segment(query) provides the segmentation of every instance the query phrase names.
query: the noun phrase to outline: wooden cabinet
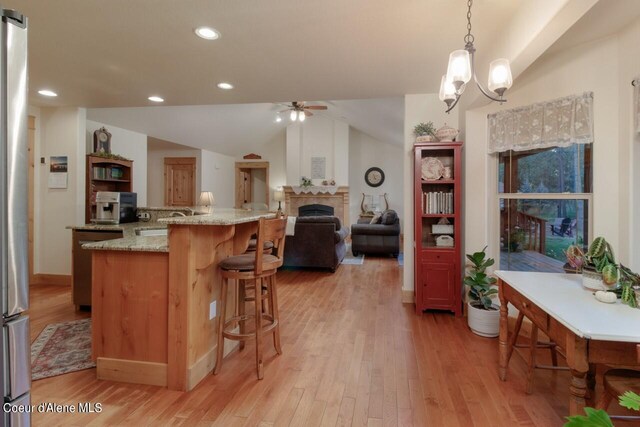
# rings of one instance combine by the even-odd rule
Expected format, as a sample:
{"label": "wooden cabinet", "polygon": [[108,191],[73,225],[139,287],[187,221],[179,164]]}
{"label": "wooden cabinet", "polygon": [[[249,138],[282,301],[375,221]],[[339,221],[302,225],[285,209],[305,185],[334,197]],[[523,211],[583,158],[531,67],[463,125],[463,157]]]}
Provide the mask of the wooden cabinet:
{"label": "wooden cabinet", "polygon": [[462,219],[462,165],[461,158],[463,142],[437,142],[414,144],[414,173],[415,209],[414,231],[415,253],[415,277],[414,281],[416,312],[420,313],[425,309],[445,310],[452,311],[457,315],[461,315],[462,301],[461,297],[462,285]]}
{"label": "wooden cabinet", "polygon": [[91,155],[87,155],[86,180],[86,195],[85,223],[90,223],[91,219],[95,217],[96,201],[96,192],[101,191],[124,192],[131,192],[133,187],[132,176],[133,161],[110,159],[98,156]]}

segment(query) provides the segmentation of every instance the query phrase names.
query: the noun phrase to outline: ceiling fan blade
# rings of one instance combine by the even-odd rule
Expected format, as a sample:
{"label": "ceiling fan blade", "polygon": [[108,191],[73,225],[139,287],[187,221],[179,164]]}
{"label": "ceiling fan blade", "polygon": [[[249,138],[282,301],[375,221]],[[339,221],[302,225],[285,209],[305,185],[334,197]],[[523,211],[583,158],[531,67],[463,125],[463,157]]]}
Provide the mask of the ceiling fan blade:
{"label": "ceiling fan blade", "polygon": [[329,108],[326,106],[315,105],[313,106],[308,106],[304,107],[305,109],[316,110],[326,110]]}
{"label": "ceiling fan blade", "polygon": [[289,108],[287,108],[287,109],[279,111],[278,112],[279,114],[284,113],[292,110]]}
{"label": "ceiling fan blade", "polygon": [[313,113],[312,113],[306,109],[304,111],[306,117],[314,116],[313,115]]}

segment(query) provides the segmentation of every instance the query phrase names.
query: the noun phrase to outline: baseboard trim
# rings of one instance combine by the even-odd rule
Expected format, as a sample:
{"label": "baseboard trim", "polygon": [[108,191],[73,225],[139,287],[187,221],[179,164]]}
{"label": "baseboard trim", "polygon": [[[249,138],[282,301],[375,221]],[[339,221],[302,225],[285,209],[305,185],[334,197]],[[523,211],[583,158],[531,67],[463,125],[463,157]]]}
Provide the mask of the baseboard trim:
{"label": "baseboard trim", "polygon": [[415,302],[414,297],[414,290],[410,290],[402,289],[402,303],[408,304],[412,304]]}
{"label": "baseboard trim", "polygon": [[139,384],[143,384],[166,387],[167,385],[167,364],[163,363],[147,362],[130,360],[107,358],[98,357],[96,362],[97,368],[97,379]]}
{"label": "baseboard trim", "polygon": [[72,280],[72,275],[42,274],[34,274],[32,279],[30,283],[32,285],[43,285],[45,284],[50,285],[54,285],[71,286]]}

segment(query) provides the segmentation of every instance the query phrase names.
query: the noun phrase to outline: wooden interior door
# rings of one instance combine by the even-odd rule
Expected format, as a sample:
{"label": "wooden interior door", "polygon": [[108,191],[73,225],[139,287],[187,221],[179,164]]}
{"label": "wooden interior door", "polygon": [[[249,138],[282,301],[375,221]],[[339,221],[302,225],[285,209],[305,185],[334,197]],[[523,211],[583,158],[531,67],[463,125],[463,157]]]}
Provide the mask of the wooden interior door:
{"label": "wooden interior door", "polygon": [[[243,203],[250,203],[255,202],[254,192],[259,190],[252,188],[253,172],[260,171],[264,177],[265,185],[265,190],[264,200],[267,205],[269,205],[269,162],[236,162],[235,205],[236,208],[242,208]],[[262,203],[262,196],[257,201]]]}
{"label": "wooden interior door", "polygon": [[28,162],[29,166],[28,175],[28,244],[29,282],[32,283],[34,276],[34,198],[35,200],[34,187],[35,155],[34,153],[35,143],[35,116],[28,116]]}
{"label": "wooden interior door", "polygon": [[195,206],[196,188],[195,178],[196,170],[196,158],[190,157],[188,158],[164,158],[164,164],[165,170],[164,174],[165,188],[165,206]]}

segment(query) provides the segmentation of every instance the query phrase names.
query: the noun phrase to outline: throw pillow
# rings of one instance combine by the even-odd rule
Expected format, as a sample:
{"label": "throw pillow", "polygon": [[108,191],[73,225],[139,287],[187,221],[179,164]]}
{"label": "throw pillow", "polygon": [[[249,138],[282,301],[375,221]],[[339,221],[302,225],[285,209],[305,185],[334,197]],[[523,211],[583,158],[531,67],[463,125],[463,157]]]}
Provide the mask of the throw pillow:
{"label": "throw pillow", "polygon": [[381,221],[382,213],[375,213],[370,222],[370,224],[379,224]]}
{"label": "throw pillow", "polygon": [[391,225],[395,223],[398,217],[397,213],[393,210],[387,210],[383,212],[381,219],[381,223],[387,225]]}

